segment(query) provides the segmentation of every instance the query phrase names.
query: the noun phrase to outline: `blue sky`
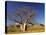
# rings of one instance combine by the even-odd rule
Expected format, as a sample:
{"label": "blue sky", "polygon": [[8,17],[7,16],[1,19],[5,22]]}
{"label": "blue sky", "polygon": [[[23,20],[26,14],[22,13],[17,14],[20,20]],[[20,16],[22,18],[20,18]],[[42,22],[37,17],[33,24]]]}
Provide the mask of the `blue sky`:
{"label": "blue sky", "polygon": [[[44,24],[44,19],[45,21],[44,14],[44,3],[35,3],[31,2],[33,3],[27,2],[29,3],[25,2],[18,2],[12,1],[8,1],[7,4],[7,13],[12,15],[13,13],[13,16],[16,9],[16,7],[27,6],[28,6],[34,10],[38,11],[37,12],[37,17],[35,17],[36,22]],[[7,23],[10,24],[8,23],[13,23],[14,21],[9,20],[9,16],[7,19],[8,19]]]}

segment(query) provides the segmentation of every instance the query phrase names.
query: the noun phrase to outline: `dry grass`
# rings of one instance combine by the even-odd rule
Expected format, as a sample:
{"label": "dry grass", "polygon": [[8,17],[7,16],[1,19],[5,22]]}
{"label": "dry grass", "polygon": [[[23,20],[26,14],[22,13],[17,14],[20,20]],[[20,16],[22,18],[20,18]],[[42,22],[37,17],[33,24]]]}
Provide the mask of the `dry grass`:
{"label": "dry grass", "polygon": [[[30,27],[27,27],[27,29],[25,33],[28,32],[26,33],[31,32],[44,32],[45,31],[44,26],[36,25],[34,25]],[[7,28],[7,33],[24,33],[20,31],[20,28],[13,25],[13,26]]]}
{"label": "dry grass", "polygon": [[28,32],[44,32],[44,27],[39,25],[35,25],[33,26],[28,28],[27,31]]}

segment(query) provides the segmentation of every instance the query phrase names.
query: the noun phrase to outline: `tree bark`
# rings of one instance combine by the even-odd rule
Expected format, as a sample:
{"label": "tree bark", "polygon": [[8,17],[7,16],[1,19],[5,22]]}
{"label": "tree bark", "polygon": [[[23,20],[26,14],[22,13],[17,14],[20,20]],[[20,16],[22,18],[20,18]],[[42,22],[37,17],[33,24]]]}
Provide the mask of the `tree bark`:
{"label": "tree bark", "polygon": [[24,25],[21,24],[20,26],[21,32],[25,32],[26,27],[26,23],[22,24]]}

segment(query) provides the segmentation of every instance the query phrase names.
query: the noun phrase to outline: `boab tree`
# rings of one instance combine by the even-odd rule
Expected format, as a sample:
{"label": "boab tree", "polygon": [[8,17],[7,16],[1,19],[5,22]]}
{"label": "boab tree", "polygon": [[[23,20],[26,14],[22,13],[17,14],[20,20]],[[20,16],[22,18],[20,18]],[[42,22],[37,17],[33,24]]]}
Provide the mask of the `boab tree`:
{"label": "boab tree", "polygon": [[16,7],[16,9],[14,13],[14,17],[13,15],[14,19],[11,20],[15,20],[13,21],[17,22],[21,25],[20,26],[21,31],[25,32],[25,28],[27,27],[27,23],[30,19],[31,21],[32,16],[34,16],[34,14],[33,10],[29,7]]}

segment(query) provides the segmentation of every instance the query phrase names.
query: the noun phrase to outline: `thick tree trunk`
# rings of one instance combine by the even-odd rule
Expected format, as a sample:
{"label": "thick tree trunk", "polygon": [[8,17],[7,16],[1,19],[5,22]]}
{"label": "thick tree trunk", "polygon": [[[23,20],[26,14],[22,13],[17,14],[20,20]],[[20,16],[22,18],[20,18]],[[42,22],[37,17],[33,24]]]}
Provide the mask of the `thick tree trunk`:
{"label": "thick tree trunk", "polygon": [[20,25],[21,32],[25,32],[26,27],[26,23],[22,24],[24,25]]}
{"label": "thick tree trunk", "polygon": [[22,33],[23,29],[22,25],[20,25],[20,26],[20,30]]}
{"label": "thick tree trunk", "polygon": [[24,23],[23,28],[24,28],[23,32],[25,32],[26,24],[27,23]]}

